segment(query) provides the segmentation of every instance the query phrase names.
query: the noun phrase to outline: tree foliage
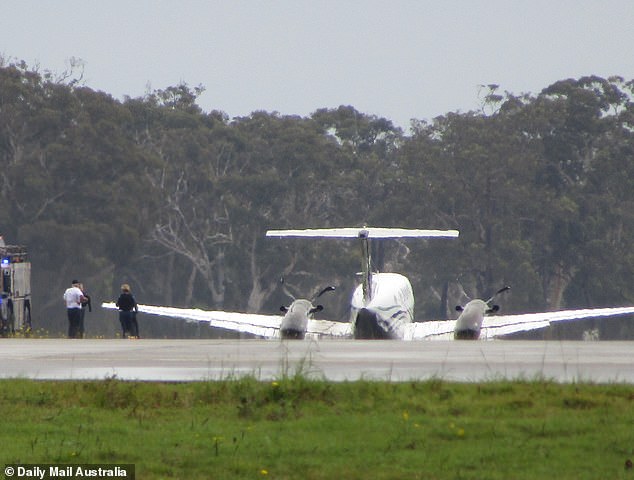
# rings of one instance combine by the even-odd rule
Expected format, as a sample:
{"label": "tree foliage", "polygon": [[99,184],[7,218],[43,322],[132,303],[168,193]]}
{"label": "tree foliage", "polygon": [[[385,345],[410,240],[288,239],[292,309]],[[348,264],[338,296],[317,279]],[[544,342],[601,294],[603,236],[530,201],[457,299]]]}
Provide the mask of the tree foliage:
{"label": "tree foliage", "polygon": [[[460,240],[386,241],[373,253],[377,268],[401,271],[411,278],[417,299],[417,318],[424,319],[450,315],[449,304],[465,297],[487,296],[506,283],[515,287],[504,303],[507,312],[632,303],[634,262],[634,130],[633,81],[587,77],[558,81],[537,94],[514,95],[489,84],[480,112],[448,113],[429,122],[416,121],[408,136],[386,119],[364,114],[349,106],[318,110],[307,118],[259,111],[231,121],[222,111],[203,112],[195,102],[204,88],[181,84],[121,102],[85,87],[70,75],[59,78],[17,62],[0,64],[0,193],[4,207],[0,212],[1,231],[8,242],[28,245],[33,263],[34,321],[53,331],[63,331],[65,321],[59,296],[72,277],[81,277],[98,303],[115,297],[120,282],[132,283],[141,302],[271,313],[286,300],[279,279],[295,294],[309,295],[329,283],[340,286],[327,305],[330,318],[343,319],[360,257],[355,242],[271,240],[264,237],[266,229],[373,225],[418,228],[459,228]],[[116,329],[106,313],[96,311],[94,331],[112,333]],[[157,326],[154,335],[171,335]]]}

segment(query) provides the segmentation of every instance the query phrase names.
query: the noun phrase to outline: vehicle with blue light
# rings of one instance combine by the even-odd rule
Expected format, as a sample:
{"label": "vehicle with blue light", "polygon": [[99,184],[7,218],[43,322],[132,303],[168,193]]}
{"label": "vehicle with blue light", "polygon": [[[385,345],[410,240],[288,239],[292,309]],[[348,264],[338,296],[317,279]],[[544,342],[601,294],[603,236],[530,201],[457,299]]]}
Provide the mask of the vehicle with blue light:
{"label": "vehicle with blue light", "polygon": [[26,247],[18,245],[6,245],[4,241],[0,236],[0,269],[2,273],[0,284],[0,335],[5,337],[17,333],[28,334],[32,331],[31,316],[31,268]]}

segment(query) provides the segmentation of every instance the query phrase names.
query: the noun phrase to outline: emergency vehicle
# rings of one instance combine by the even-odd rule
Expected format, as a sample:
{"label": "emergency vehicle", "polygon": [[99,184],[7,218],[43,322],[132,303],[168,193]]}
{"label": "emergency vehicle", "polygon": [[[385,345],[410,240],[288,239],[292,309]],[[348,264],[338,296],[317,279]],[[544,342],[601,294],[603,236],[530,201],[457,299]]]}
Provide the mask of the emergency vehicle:
{"label": "emergency vehicle", "polygon": [[29,261],[26,247],[17,245],[6,245],[4,241],[0,235],[0,267],[2,273],[0,299],[0,335],[5,336],[12,335],[19,331],[25,334],[30,333],[32,328],[31,321],[31,265]]}

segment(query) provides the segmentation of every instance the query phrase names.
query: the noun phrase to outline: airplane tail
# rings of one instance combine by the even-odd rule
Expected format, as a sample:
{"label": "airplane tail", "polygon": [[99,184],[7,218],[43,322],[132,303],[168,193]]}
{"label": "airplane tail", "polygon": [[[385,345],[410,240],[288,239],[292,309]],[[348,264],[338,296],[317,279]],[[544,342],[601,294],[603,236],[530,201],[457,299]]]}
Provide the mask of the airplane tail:
{"label": "airplane tail", "polygon": [[303,229],[295,230],[269,230],[265,233],[267,237],[302,237],[325,238],[371,238],[375,239],[384,238],[409,238],[442,237],[455,238],[459,236],[458,230],[438,230],[416,229],[393,228],[373,227],[346,227],[344,228]]}
{"label": "airplane tail", "polygon": [[362,248],[362,252],[363,296],[366,301],[371,298],[372,291],[371,264],[369,243],[371,239],[408,238],[417,238],[436,237],[455,238],[459,236],[458,230],[442,230],[412,229],[381,227],[365,227],[328,228],[316,229],[290,230],[269,230],[265,233],[267,237],[300,237],[323,238],[356,238],[361,240]]}

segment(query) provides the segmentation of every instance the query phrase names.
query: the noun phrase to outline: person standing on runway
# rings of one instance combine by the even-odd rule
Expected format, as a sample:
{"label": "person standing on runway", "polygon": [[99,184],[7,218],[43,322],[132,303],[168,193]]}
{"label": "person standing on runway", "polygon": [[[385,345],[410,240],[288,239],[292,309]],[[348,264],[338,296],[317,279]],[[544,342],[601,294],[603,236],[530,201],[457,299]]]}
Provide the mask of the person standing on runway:
{"label": "person standing on runway", "polygon": [[72,286],[67,289],[66,290],[63,296],[66,306],[69,325],[68,332],[68,338],[80,338],[81,306],[81,304],[85,299],[81,290],[79,287],[79,280],[72,280]]}
{"label": "person standing on runway", "polygon": [[138,311],[138,307],[135,299],[131,292],[129,284],[123,284],[121,287],[121,293],[115,305],[119,308],[119,318],[121,325],[123,338],[138,338],[138,324],[136,319],[136,315]]}

